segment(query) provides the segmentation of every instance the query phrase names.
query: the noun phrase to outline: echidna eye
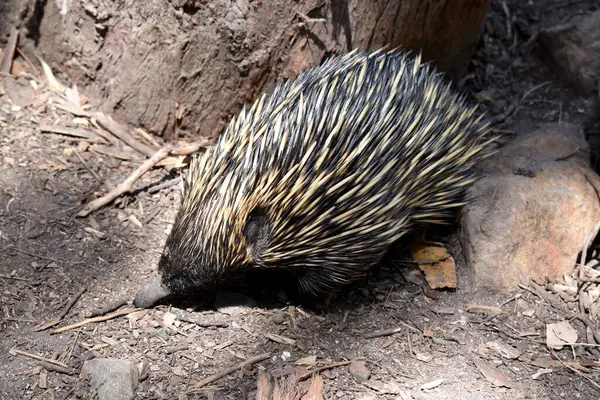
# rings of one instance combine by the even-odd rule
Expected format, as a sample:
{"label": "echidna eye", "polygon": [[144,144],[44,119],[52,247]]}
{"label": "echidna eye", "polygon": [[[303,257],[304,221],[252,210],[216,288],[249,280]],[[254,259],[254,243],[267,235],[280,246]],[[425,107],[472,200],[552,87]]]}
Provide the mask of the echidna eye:
{"label": "echidna eye", "polygon": [[248,216],[243,233],[249,247],[250,253],[255,260],[260,259],[260,256],[267,247],[270,237],[271,223],[266,210],[260,208],[256,208]]}

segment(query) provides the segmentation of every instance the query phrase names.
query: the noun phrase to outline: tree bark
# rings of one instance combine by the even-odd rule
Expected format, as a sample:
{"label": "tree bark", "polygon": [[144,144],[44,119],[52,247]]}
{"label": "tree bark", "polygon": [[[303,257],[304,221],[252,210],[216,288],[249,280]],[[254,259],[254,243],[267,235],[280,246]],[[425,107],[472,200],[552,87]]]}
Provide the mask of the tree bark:
{"label": "tree bark", "polygon": [[118,0],[46,1],[31,0],[19,12],[25,16],[22,26],[27,50],[37,52],[56,70],[76,83],[117,120],[137,126],[170,139],[185,135],[213,137],[220,134],[230,119],[241,107],[272,87],[277,79],[293,78],[302,70],[318,64],[326,57],[355,49],[373,49],[385,45],[421,51],[425,60],[434,60],[439,68],[454,77],[462,77],[479,39],[482,25],[491,0],[269,0],[191,0],[149,1]]}

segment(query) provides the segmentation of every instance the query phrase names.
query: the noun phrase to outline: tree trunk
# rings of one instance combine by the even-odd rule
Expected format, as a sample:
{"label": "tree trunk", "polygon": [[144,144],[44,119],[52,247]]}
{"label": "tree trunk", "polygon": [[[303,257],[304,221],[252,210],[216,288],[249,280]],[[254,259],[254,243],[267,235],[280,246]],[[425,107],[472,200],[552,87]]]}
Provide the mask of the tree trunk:
{"label": "tree trunk", "polygon": [[[295,0],[190,0],[150,1],[117,0],[47,1],[31,0],[17,11],[23,17],[21,42],[31,54],[35,50],[57,71],[84,88],[86,93],[118,119],[171,139],[187,134],[215,137],[244,103],[251,103],[261,92],[269,90],[277,79],[295,77],[301,70],[319,64],[325,57],[355,49],[373,49],[384,45],[422,51],[425,60],[434,60],[440,69],[455,77],[463,76],[480,35],[481,27],[491,0]],[[0,26],[3,31],[11,27]]]}

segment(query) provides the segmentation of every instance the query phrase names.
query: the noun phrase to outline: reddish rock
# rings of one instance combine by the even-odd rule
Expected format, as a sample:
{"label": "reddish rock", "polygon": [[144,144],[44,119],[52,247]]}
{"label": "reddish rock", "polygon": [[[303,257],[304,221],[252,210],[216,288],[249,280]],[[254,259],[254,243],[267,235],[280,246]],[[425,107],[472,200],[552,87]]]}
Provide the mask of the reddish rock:
{"label": "reddish rock", "polygon": [[349,371],[352,376],[359,382],[365,382],[370,378],[371,374],[370,370],[366,366],[365,361],[353,361],[349,367]]}
{"label": "reddish rock", "polygon": [[514,141],[486,160],[482,168],[485,176],[473,186],[469,194],[475,201],[465,207],[461,221],[461,240],[466,260],[478,289],[496,290],[503,288],[516,288],[520,281],[532,279],[540,283],[556,281],[572,271],[585,239],[593,230],[600,217],[600,207],[595,189],[585,177],[600,183],[600,179],[587,165],[588,146],[579,127],[567,124],[552,124],[541,127],[538,131]]}

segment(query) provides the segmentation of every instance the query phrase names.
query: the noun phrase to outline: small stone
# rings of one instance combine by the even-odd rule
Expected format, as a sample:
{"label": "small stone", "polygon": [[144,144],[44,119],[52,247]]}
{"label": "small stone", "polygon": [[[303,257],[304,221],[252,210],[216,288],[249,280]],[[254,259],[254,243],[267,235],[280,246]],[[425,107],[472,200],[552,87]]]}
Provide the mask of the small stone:
{"label": "small stone", "polygon": [[89,376],[92,388],[97,391],[98,400],[130,400],[134,398],[136,389],[139,382],[139,373],[135,364],[129,361],[111,358],[95,358],[95,359],[84,362],[81,372],[81,376]]}
{"label": "small stone", "polygon": [[367,367],[365,361],[353,361],[349,367],[349,372],[358,382],[362,382],[366,381],[371,377],[371,373]]}
{"label": "small stone", "polygon": [[217,294],[214,305],[217,310],[221,313],[231,315],[237,315],[255,306],[256,304],[255,300],[241,294],[228,292],[222,292]]}
{"label": "small stone", "polygon": [[432,361],[433,360],[433,356],[429,353],[416,353],[415,356],[418,360],[424,362],[428,363]]}
{"label": "small stone", "polygon": [[278,325],[282,324],[284,320],[284,316],[282,311],[280,310],[276,310],[273,316],[273,322]]}
{"label": "small stone", "polygon": [[291,353],[287,351],[283,351],[285,352],[282,352],[281,358],[284,362],[288,360],[291,356]]}

